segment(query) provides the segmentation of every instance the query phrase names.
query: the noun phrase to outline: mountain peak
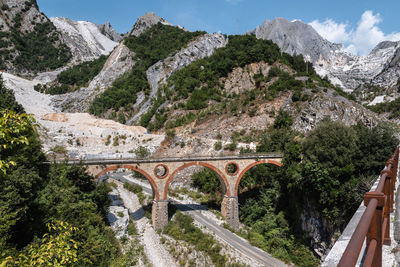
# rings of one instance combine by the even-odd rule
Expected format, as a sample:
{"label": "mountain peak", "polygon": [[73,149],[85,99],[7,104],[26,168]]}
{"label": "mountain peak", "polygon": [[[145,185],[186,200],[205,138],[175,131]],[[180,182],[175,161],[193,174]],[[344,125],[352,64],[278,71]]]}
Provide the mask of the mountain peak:
{"label": "mountain peak", "polygon": [[105,22],[107,23],[103,24],[96,25],[102,34],[106,36],[113,41],[118,42],[121,40],[122,40],[122,38],[121,34],[116,31],[111,25],[110,22]]}
{"label": "mountain peak", "polygon": [[341,49],[341,45],[332,43],[326,40],[317,33],[313,27],[298,20],[290,21],[284,18],[276,18],[272,20],[265,20],[263,24],[259,26],[253,31],[256,35],[257,38],[271,40],[277,44],[283,51],[292,55],[299,54],[303,54],[308,61],[316,62],[321,57],[327,59],[331,51]]}
{"label": "mountain peak", "polygon": [[132,29],[128,34],[129,35],[139,36],[142,33],[152,26],[158,24],[156,23],[161,23],[165,25],[173,25],[164,19],[158,16],[154,13],[153,12],[149,12],[144,15],[138,18]]}

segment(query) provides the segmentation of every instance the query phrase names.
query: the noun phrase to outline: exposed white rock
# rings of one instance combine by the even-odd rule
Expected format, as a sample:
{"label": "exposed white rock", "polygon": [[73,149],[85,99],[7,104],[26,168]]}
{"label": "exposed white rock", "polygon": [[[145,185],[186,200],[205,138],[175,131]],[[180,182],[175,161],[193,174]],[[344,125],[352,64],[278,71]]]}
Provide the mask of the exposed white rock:
{"label": "exposed white rock", "polygon": [[114,233],[117,238],[120,238],[127,235],[127,230],[129,222],[129,211],[128,209],[124,207],[124,203],[122,201],[119,196],[119,191],[114,188],[112,188],[112,190],[109,194],[111,201],[111,202],[107,216],[108,221]]}
{"label": "exposed white rock", "polygon": [[54,17],[56,18],[50,18],[50,19],[58,30],[62,33],[62,38],[65,44],[71,49],[73,56],[76,61],[84,61],[96,58],[102,55],[108,55],[118,44],[103,34],[95,24],[90,22],[84,21],[73,21],[67,18]]}
{"label": "exposed white rock", "polygon": [[80,90],[62,95],[55,96],[52,100],[54,105],[64,111],[73,112],[85,112],[88,108],[95,97],[105,91],[105,89],[112,85],[113,81],[131,69],[135,63],[132,58],[135,55],[121,42],[113,51],[108,58],[99,74],[92,80],[87,88],[81,88]]}
{"label": "exposed white rock", "polygon": [[271,40],[277,44],[283,51],[292,55],[298,54],[302,54],[306,60],[312,62],[318,74],[323,77],[327,76],[332,83],[340,86],[347,91],[351,91],[367,82],[387,88],[394,85],[397,81],[400,74],[400,42],[391,42],[387,41],[379,43],[368,56],[358,56],[345,52],[343,45],[332,43],[322,37],[309,25],[297,20],[291,22],[282,18],[277,18],[271,21],[267,20],[250,33],[254,33],[257,38]]}
{"label": "exposed white rock", "polygon": [[[352,90],[365,83],[370,82],[383,71],[386,66],[392,59],[400,43],[392,42],[383,42],[376,47],[368,56],[358,56],[347,53],[343,51],[336,51],[330,54],[327,60],[321,59],[315,62],[315,68],[318,74],[322,76],[327,75],[332,82],[342,86],[343,88]],[[387,86],[397,81],[398,80],[388,79],[382,85]],[[383,45],[386,43],[390,43],[392,45]]]}
{"label": "exposed white rock", "polygon": [[[314,97],[312,101],[306,102],[302,108],[302,110],[296,117],[292,127],[296,130],[300,132],[306,133],[313,129],[322,120],[327,117],[334,121],[340,121],[347,125],[354,125],[359,122],[368,127],[375,126],[384,119],[380,117],[371,111],[356,103],[339,96],[335,97],[331,95],[333,93],[329,91],[327,94],[320,94]],[[287,105],[283,107],[286,110],[290,110],[294,108],[289,102]]]}
{"label": "exposed white rock", "polygon": [[309,25],[297,20],[291,22],[283,18],[275,18],[273,21],[267,20],[261,25],[256,27],[256,29],[251,33],[255,33],[256,37],[260,39],[271,40],[279,46],[283,51],[292,55],[297,54],[297,55],[301,54],[310,61],[315,63],[320,57],[327,59],[332,51],[341,50],[342,45],[329,42],[323,38]]}
{"label": "exposed white rock", "polygon": [[373,101],[368,104],[370,106],[371,106],[381,103],[393,101],[395,99],[392,97],[390,97],[386,95],[383,95],[375,97]]}
{"label": "exposed white rock", "polygon": [[215,50],[215,49],[226,46],[227,42],[226,38],[221,34],[206,34],[197,38],[191,42],[189,44],[174,55],[165,59],[164,61],[160,61],[149,68],[146,72],[147,78],[151,87],[150,95],[148,99],[139,96],[135,105],[141,107],[138,111],[127,123],[131,123],[139,120],[141,116],[149,110],[151,106],[151,100],[157,93],[160,84],[166,83],[167,78],[177,71],[188,65],[194,61],[200,59],[211,56]]}
{"label": "exposed white rock", "polygon": [[39,122],[43,129],[43,137],[45,140],[43,148],[46,152],[57,146],[64,147],[69,157],[75,158],[103,158],[136,157],[134,151],[140,146],[146,147],[150,153],[154,153],[159,147],[164,139],[164,135],[147,134],[147,130],[140,126],[127,126],[111,120],[100,119],[86,113],[52,113],[41,116]]}
{"label": "exposed white rock", "polygon": [[33,114],[39,126],[39,131],[43,146],[43,150],[47,152],[52,150],[55,146],[60,146],[64,148],[69,156],[78,158],[113,157],[135,157],[134,151],[140,146],[146,147],[150,153],[154,153],[160,146],[164,139],[164,135],[147,134],[145,128],[138,126],[128,126],[110,120],[100,119],[86,113],[76,113],[72,114],[64,113],[56,113],[60,111],[52,105],[51,96],[37,92],[33,88],[37,81],[30,81],[4,72],[2,76],[6,87],[14,91],[16,99],[25,109],[27,113]]}
{"label": "exposed white rock", "polygon": [[43,94],[36,92],[33,87],[38,81],[30,81],[8,73],[3,73],[2,76],[4,83],[6,87],[13,90],[17,101],[19,103],[23,106],[26,112],[30,114],[34,114],[37,120],[41,115],[56,112],[56,110],[51,104],[51,96]]}

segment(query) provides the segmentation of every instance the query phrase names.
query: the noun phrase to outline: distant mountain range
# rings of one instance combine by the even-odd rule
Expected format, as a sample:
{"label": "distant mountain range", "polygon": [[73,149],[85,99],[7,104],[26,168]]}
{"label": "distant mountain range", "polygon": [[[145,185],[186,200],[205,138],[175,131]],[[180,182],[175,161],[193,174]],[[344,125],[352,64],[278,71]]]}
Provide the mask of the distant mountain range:
{"label": "distant mountain range", "polygon": [[[0,49],[0,56],[3,62],[2,68],[15,73],[50,70],[66,65],[67,61],[73,63],[95,59],[101,55],[108,55],[118,44],[125,37],[119,33],[108,23],[100,25],[84,21],[73,21],[67,18],[48,18],[40,12],[35,1],[11,0],[2,0],[3,6],[0,12],[0,27],[3,37]],[[248,34],[255,34],[257,38],[272,40],[285,52],[294,55],[302,54],[305,60],[313,63],[315,69],[320,76],[329,78],[331,82],[350,92],[354,91],[361,100],[371,102],[374,98],[389,95],[393,98],[398,98],[397,87],[400,74],[400,42],[381,42],[366,56],[358,56],[345,52],[342,44],[332,43],[320,36],[311,26],[300,21],[289,21],[283,18],[277,18],[273,20],[267,20]],[[153,25],[160,23],[167,25],[172,25],[164,19],[152,13],[148,13],[138,19],[131,30],[126,35],[138,36]],[[53,47],[53,50],[38,48],[35,42],[39,42],[45,38],[48,43],[46,47]],[[32,42],[26,42],[21,47],[20,42],[14,36],[18,36],[21,40],[32,39]],[[383,90],[370,89],[381,86]]]}
{"label": "distant mountain range", "polygon": [[312,26],[299,21],[291,21],[281,18],[277,18],[271,21],[267,20],[261,25],[255,28],[251,33],[255,34],[258,38],[271,40],[277,44],[283,51],[292,55],[297,54],[302,54],[305,59],[313,63],[316,70],[321,76],[327,75],[330,80],[335,84],[339,85],[344,89],[353,90],[367,83],[374,85],[388,88],[396,85],[400,74],[399,56],[400,50],[400,42],[391,42],[387,41],[379,43],[368,56],[358,56],[345,52],[342,44],[338,44],[332,43],[320,36]]}

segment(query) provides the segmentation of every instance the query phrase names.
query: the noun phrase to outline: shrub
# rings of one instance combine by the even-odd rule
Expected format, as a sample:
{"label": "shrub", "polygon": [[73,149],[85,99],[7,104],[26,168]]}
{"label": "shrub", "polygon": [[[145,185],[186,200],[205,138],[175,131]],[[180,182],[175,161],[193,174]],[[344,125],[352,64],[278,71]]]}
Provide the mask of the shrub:
{"label": "shrub", "polygon": [[223,142],[219,141],[215,143],[214,146],[214,150],[218,151],[222,149],[222,143]]}

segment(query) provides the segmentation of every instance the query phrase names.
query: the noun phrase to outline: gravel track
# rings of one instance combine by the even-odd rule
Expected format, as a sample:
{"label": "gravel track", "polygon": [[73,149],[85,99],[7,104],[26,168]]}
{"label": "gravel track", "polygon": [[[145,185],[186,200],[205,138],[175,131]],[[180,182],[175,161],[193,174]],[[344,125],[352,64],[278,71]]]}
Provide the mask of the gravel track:
{"label": "gravel track", "polygon": [[113,181],[118,185],[117,189],[125,207],[128,208],[130,214],[134,219],[138,232],[141,241],[144,246],[144,251],[152,266],[161,267],[169,267],[178,266],[174,260],[165,247],[161,244],[159,235],[155,231],[149,222],[149,221],[144,215],[144,211],[136,195],[123,188],[122,184],[117,181]]}

